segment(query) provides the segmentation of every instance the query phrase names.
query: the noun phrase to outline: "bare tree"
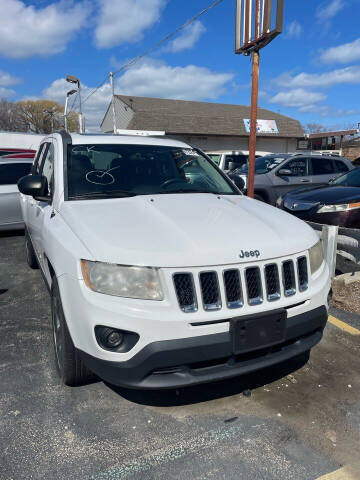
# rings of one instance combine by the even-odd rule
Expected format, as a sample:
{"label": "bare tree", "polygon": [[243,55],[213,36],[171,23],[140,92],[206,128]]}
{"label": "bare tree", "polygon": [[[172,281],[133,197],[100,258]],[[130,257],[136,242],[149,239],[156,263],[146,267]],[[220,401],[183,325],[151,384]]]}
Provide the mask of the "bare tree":
{"label": "bare tree", "polygon": [[20,110],[18,104],[13,102],[10,102],[5,99],[0,99],[0,130],[11,131],[26,131],[26,127],[23,122],[20,114]]}
{"label": "bare tree", "polygon": [[[26,131],[37,133],[42,133],[47,134],[64,127],[64,120],[63,115],[64,107],[54,101],[48,100],[29,100],[23,101],[16,102],[19,108],[21,120],[26,127]],[[68,127],[70,131],[78,131],[78,122],[76,112],[71,111],[68,115]]]}
{"label": "bare tree", "polygon": [[326,125],[319,124],[315,123],[309,123],[303,126],[303,127],[306,133],[310,134],[313,133],[318,133],[325,132],[327,129]]}

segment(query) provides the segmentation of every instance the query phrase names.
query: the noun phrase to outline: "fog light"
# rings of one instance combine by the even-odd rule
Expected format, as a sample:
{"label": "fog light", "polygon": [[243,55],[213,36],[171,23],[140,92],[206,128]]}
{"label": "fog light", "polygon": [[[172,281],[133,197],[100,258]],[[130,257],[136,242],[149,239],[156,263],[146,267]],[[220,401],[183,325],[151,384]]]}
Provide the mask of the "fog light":
{"label": "fog light", "polygon": [[123,339],[123,335],[116,331],[111,331],[113,332],[109,333],[106,339],[106,344],[107,344],[109,348],[115,348],[119,346],[122,343]]}
{"label": "fog light", "polygon": [[106,348],[111,349],[115,349],[119,347],[123,341],[124,337],[122,333],[117,330],[111,328],[103,327],[100,331],[99,339],[102,345]]}
{"label": "fog light", "polygon": [[100,347],[106,350],[119,353],[125,353],[131,350],[139,340],[139,336],[137,333],[99,325],[95,327],[95,336],[98,343]]}

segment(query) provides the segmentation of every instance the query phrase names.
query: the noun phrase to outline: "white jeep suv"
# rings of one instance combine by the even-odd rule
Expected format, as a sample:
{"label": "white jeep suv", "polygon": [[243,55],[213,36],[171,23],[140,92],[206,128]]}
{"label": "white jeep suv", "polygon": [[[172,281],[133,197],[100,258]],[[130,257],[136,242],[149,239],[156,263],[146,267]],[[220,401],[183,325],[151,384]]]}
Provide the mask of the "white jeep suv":
{"label": "white jeep suv", "polygon": [[244,196],[220,169],[197,149],[176,140],[125,136],[68,134],[60,131],[43,139],[30,174],[19,180],[19,187],[26,230],[27,261],[32,268],[39,266],[51,294],[53,333],[57,363],[63,382],[68,385],[85,384],[94,374],[110,383],[133,388],[174,388],[232,377],[264,368],[307,353],[320,341],[327,319],[327,296],[330,288],[329,273],[317,235],[309,226],[289,214]]}

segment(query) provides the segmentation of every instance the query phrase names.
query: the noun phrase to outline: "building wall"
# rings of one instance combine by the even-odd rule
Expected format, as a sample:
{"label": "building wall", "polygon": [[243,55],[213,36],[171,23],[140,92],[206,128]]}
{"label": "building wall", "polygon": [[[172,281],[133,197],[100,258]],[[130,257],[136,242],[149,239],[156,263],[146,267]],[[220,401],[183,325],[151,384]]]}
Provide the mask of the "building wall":
{"label": "building wall", "polygon": [[[173,135],[168,135],[172,138],[183,141],[208,152],[213,151],[226,151],[241,150],[248,151],[249,147],[248,148],[249,137],[215,136],[205,136]],[[297,139],[288,138],[290,139],[278,138],[261,137],[257,139],[257,151],[259,152],[290,153],[295,151],[297,147]]]}

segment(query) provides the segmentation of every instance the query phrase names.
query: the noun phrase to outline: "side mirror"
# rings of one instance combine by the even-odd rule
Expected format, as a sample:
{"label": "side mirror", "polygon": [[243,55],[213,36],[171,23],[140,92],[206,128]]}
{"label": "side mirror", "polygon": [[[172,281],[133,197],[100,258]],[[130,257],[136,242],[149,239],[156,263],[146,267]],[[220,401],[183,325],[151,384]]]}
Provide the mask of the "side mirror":
{"label": "side mirror", "polygon": [[47,178],[42,175],[28,175],[19,179],[18,184],[18,188],[20,192],[26,195],[30,195],[36,199],[44,201],[49,201],[50,199],[48,195],[47,196],[48,191],[48,187]]}
{"label": "side mirror", "polygon": [[244,179],[236,175],[230,175],[229,177],[232,181],[237,187],[240,191],[243,191],[245,188],[245,184]]}
{"label": "side mirror", "polygon": [[289,169],[283,168],[281,169],[276,173],[280,176],[292,176],[292,171]]}
{"label": "side mirror", "polygon": [[234,171],[238,166],[238,164],[234,162],[230,161],[228,165],[228,170],[230,171]]}

